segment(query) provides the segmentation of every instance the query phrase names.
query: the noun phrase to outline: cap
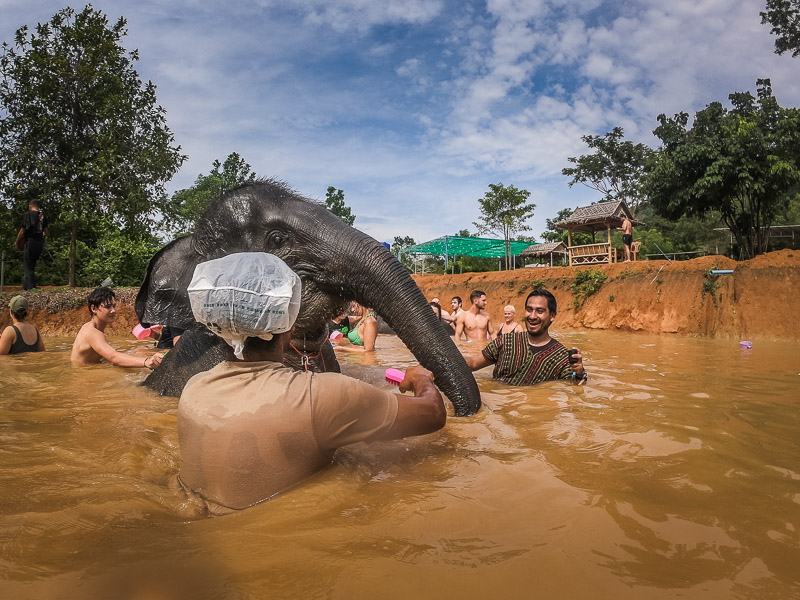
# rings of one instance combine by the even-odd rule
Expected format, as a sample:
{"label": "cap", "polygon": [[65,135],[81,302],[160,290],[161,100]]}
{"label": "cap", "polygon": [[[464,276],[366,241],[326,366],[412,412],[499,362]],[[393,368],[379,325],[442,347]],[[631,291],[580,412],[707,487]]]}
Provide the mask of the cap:
{"label": "cap", "polygon": [[28,309],[28,302],[22,295],[17,295],[10,300],[9,306],[12,312],[17,312]]}
{"label": "cap", "polygon": [[195,319],[232,346],[237,357],[241,359],[246,337],[257,337],[268,340],[274,335],[291,330],[299,312],[301,293],[301,280],[279,257],[261,252],[247,252],[228,255],[221,258],[198,264],[188,289],[189,299]]}

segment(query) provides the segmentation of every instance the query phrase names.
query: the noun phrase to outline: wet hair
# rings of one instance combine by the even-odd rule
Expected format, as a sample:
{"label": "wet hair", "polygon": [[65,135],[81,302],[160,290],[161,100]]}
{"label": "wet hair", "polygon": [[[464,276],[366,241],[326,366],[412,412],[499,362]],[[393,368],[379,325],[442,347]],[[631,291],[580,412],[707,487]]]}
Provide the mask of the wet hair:
{"label": "wet hair", "polygon": [[88,295],[87,302],[90,313],[93,317],[92,308],[97,308],[106,303],[116,298],[114,291],[106,287],[98,287]]}
{"label": "wet hair", "polygon": [[452,303],[452,300],[457,300],[459,306],[462,306],[462,298],[459,296],[454,296],[451,300]]}
{"label": "wet hair", "polygon": [[438,316],[438,319],[441,320],[442,318],[442,312],[441,305],[438,303],[434,302],[430,302],[429,305],[434,308]]}
{"label": "wet hair", "polygon": [[548,310],[553,314],[557,314],[557,302],[555,298],[551,292],[545,289],[534,289],[526,298],[525,303],[526,309],[528,300],[532,297],[543,297],[547,299]]}
{"label": "wet hair", "polygon": [[28,313],[28,312],[27,308],[21,308],[15,312],[12,308],[11,313],[16,320],[20,321],[24,321]]}
{"label": "wet hair", "polygon": [[244,342],[243,351],[244,355],[245,355],[255,352],[259,353],[262,352],[272,352],[280,334],[275,334],[270,340],[266,340],[256,337],[247,337]]}
{"label": "wet hair", "polygon": [[474,304],[474,300],[482,296],[483,296],[487,295],[483,291],[479,290],[475,290],[471,292],[470,297],[470,302]]}

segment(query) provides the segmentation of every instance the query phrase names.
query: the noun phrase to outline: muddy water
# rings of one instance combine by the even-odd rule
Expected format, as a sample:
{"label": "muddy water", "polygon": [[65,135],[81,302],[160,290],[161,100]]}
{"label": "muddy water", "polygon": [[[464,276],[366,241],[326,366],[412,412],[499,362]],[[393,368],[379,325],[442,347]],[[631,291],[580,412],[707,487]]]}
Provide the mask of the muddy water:
{"label": "muddy water", "polygon": [[[218,518],[204,518],[197,502],[174,485],[178,464],[175,399],[159,397],[137,385],[145,373],[103,365],[72,368],[68,360],[70,339],[48,340],[49,353],[0,359],[0,598],[8,598],[438,598],[799,598],[800,582],[800,344],[762,341],[746,352],[730,341],[595,333],[564,333],[560,339],[583,348],[592,379],[585,388],[554,381],[530,389],[495,385],[488,369],[477,374],[486,407],[474,417],[450,420],[445,430],[423,438],[346,448],[338,453],[334,465],[292,491],[244,512]],[[379,336],[377,359],[365,362],[362,354],[341,353],[345,366],[377,381],[384,366],[406,367],[414,361],[396,337]],[[137,341],[113,340],[114,345],[135,351]]]}

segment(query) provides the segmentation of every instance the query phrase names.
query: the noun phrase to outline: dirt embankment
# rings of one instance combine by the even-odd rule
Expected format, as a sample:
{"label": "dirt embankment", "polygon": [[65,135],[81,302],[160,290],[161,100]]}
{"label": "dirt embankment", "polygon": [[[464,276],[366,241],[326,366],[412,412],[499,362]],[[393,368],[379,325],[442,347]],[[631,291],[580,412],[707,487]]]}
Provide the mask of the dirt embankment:
{"label": "dirt embankment", "polygon": [[[83,324],[87,322],[90,318],[86,300],[93,288],[54,288],[36,292],[6,291],[0,295],[0,330],[11,323],[8,307],[11,298],[18,294],[24,295],[29,304],[29,314],[26,320],[35,324],[43,336],[61,337],[74,336]],[[117,303],[117,320],[105,331],[108,336],[129,336],[132,329],[138,322],[134,309],[134,302],[139,289],[129,288],[116,288],[115,292]]]}
{"label": "dirt embankment", "polygon": [[[469,308],[469,293],[476,289],[486,292],[489,302],[488,309],[496,326],[503,322],[503,307],[508,304],[514,305],[519,319],[524,317],[524,300],[533,287],[544,287],[552,291],[558,301],[559,313],[556,322],[557,329],[596,329],[651,333],[669,333],[725,337],[787,339],[800,340],[800,321],[793,318],[800,310],[800,251],[783,250],[766,254],[749,261],[737,262],[722,256],[708,256],[681,262],[659,260],[586,267],[529,268],[509,271],[452,275],[415,275],[415,280],[427,298],[439,297],[447,310],[453,295],[462,296],[465,308]],[[596,270],[607,276],[599,289],[576,307],[573,286],[578,270]],[[734,270],[731,274],[711,275],[710,270]]]}
{"label": "dirt embankment", "polygon": [[[533,287],[542,286],[552,291],[558,300],[559,312],[556,323],[557,329],[602,329],[649,333],[668,333],[754,339],[763,338],[800,340],[800,319],[793,318],[800,312],[800,251],[784,250],[766,254],[749,261],[737,262],[721,256],[709,256],[682,262],[646,261],[587,267],[528,268],[511,271],[449,275],[415,275],[415,280],[427,298],[439,297],[447,310],[451,296],[460,295],[467,309],[471,290],[485,291],[489,300],[488,309],[496,326],[502,323],[502,308],[509,303],[516,307],[518,318],[524,317],[524,299]],[[30,318],[45,336],[72,336],[89,319],[86,298],[91,289],[61,289],[24,293],[31,306]],[[112,336],[128,336],[137,321],[133,307],[137,289],[117,288],[117,321],[106,332]],[[573,286],[578,270],[598,271],[607,276],[597,291],[575,308]],[[0,328],[10,324],[8,302],[18,291],[0,293]],[[710,275],[710,269],[733,270],[731,274]]]}

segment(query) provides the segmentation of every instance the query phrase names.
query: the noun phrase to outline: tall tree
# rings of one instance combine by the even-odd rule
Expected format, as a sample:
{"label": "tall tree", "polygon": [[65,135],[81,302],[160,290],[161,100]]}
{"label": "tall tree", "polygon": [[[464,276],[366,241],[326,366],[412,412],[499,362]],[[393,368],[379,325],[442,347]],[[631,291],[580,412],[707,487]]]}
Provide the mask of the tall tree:
{"label": "tall tree", "polygon": [[159,216],[172,211],[163,184],[173,176],[185,159],[166,125],[165,110],[157,104],[154,83],[143,84],[133,65],[138,59],[138,51],[127,52],[120,42],[127,33],[124,17],[111,26],[106,16],[88,5],[79,14],[69,7],[61,10],[46,23],[38,25],[32,34],[25,25],[16,31],[13,47],[4,42],[0,59],[0,109],[0,170],[6,194],[18,202],[18,187],[37,190],[70,231],[69,285],[75,285],[75,260],[79,229],[99,215],[110,217],[118,227],[133,230],[148,228]]}
{"label": "tall tree", "polygon": [[173,203],[180,208],[180,217],[175,224],[185,229],[193,229],[195,222],[205,211],[212,202],[226,192],[244,184],[256,181],[257,176],[250,166],[238,153],[234,152],[229,154],[223,163],[216,159],[212,162],[212,169],[207,175],[199,174],[192,187],[176,192],[173,196]]}
{"label": "tall tree", "polygon": [[800,0],[766,0],[766,10],[760,13],[762,24],[768,24],[772,26],[771,33],[776,36],[775,45],[775,53],[781,55],[789,50],[794,58],[800,55]]}
{"label": "tall tree", "polygon": [[551,219],[546,219],[546,231],[542,232],[541,236],[544,241],[549,242],[566,241],[567,237],[566,231],[556,227],[556,223],[560,222],[568,218],[574,210],[566,208],[559,211],[555,217]]}
{"label": "tall tree", "polygon": [[648,192],[655,209],[668,218],[705,214],[716,209],[723,223],[730,229],[737,242],[740,258],[749,258],[766,251],[770,227],[780,211],[785,210],[789,197],[795,193],[800,179],[800,110],[781,108],[774,97],[768,78],[757,82],[757,99],[748,92],[729,94],[732,109],[726,110],[720,102],[714,102],[696,114],[692,127],[687,129],[688,113],[680,113],[669,119],[662,114],[658,118],[660,126],[653,132],[663,143],[648,177]]}
{"label": "tall tree", "polygon": [[569,157],[568,161],[577,166],[563,169],[562,174],[573,179],[567,184],[571,187],[576,183],[580,183],[603,194],[605,200],[624,200],[635,215],[642,200],[641,186],[646,170],[647,161],[653,151],[643,144],[634,144],[629,141],[623,141],[624,133],[622,127],[615,127],[612,131],[600,136],[582,136],[582,140],[595,152],[578,157]]}
{"label": "tall tree", "polygon": [[347,224],[353,226],[356,216],[351,214],[351,208],[346,205],[344,201],[344,190],[338,189],[330,185],[327,189],[325,203],[329,210]]}
{"label": "tall tree", "polygon": [[480,205],[480,220],[474,223],[481,233],[495,232],[502,235],[505,243],[505,265],[507,270],[510,266],[510,243],[513,236],[522,231],[527,231],[532,228],[525,223],[533,214],[536,204],[526,202],[531,193],[524,189],[517,189],[513,184],[506,187],[501,183],[497,184],[489,184],[489,191],[485,193],[484,197],[478,200]]}

